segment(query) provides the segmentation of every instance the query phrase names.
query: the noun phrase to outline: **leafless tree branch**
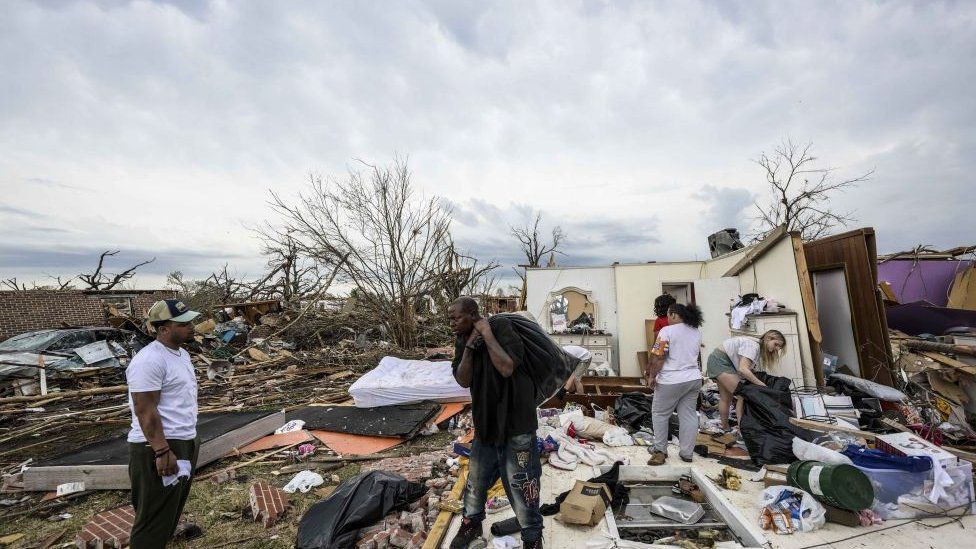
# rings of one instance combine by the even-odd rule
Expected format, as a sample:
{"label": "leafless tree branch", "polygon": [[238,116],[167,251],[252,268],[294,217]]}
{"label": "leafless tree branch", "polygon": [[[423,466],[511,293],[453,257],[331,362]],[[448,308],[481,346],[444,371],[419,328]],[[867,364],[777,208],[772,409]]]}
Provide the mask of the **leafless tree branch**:
{"label": "leafless tree branch", "polygon": [[757,228],[753,241],[761,240],[778,226],[785,225],[789,231],[799,232],[804,240],[812,240],[827,235],[837,227],[841,227],[854,220],[852,212],[837,212],[826,206],[833,192],[844,191],[871,178],[874,169],[852,179],[833,179],[835,169],[830,167],[820,168],[816,167],[817,158],[812,154],[812,143],[800,146],[787,137],[771,154],[761,153],[756,162],[763,170],[770,194],[766,203],[755,202]]}

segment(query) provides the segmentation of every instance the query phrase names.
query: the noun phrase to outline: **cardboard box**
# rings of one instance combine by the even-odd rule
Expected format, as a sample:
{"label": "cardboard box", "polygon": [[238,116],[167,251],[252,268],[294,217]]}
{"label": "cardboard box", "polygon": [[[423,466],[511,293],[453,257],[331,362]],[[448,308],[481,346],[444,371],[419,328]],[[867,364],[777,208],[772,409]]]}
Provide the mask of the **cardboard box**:
{"label": "cardboard box", "polygon": [[894,455],[907,456],[930,456],[934,462],[944,466],[955,466],[959,460],[954,455],[913,433],[899,432],[894,434],[878,435],[875,444],[876,448]]}
{"label": "cardboard box", "polygon": [[577,480],[575,485],[560,506],[560,520],[565,523],[588,525],[592,526],[598,524],[603,518],[612,498],[611,493],[606,485],[601,483],[593,483]]}

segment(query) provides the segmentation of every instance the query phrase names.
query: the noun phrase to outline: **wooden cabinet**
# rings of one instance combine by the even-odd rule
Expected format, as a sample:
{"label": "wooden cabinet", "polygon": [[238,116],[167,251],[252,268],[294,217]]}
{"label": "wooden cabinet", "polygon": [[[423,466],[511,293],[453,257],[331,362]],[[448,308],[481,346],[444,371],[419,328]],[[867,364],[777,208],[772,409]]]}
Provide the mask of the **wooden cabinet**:
{"label": "wooden cabinet", "polygon": [[609,334],[576,334],[563,333],[559,334],[550,334],[550,338],[556,343],[561,346],[572,345],[580,346],[586,348],[592,355],[591,365],[595,366],[601,363],[606,363],[613,367],[612,344],[612,336]]}

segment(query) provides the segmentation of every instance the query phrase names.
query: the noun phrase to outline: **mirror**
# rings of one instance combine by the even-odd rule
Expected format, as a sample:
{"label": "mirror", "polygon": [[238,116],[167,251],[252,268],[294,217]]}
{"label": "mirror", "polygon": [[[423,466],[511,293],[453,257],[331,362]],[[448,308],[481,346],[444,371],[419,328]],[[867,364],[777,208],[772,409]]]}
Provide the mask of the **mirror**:
{"label": "mirror", "polygon": [[597,314],[596,303],[592,298],[592,292],[573,287],[566,287],[550,293],[545,308],[548,318],[548,327],[550,331],[556,333],[581,330],[592,330],[596,328],[596,320]]}
{"label": "mirror", "polygon": [[569,308],[569,300],[563,295],[556,295],[550,303],[549,314],[552,330],[556,332],[566,331],[567,325],[567,319]]}

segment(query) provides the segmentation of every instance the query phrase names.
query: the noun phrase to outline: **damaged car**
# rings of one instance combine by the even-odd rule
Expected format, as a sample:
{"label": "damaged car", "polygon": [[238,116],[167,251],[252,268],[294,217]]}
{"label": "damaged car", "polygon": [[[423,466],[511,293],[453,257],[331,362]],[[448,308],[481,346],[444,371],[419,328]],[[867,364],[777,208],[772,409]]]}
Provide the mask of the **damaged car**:
{"label": "damaged car", "polygon": [[57,376],[57,371],[122,366],[147,342],[140,333],[109,327],[80,327],[32,331],[12,337],[0,343],[0,379],[36,377],[38,370],[42,363],[49,376]]}

